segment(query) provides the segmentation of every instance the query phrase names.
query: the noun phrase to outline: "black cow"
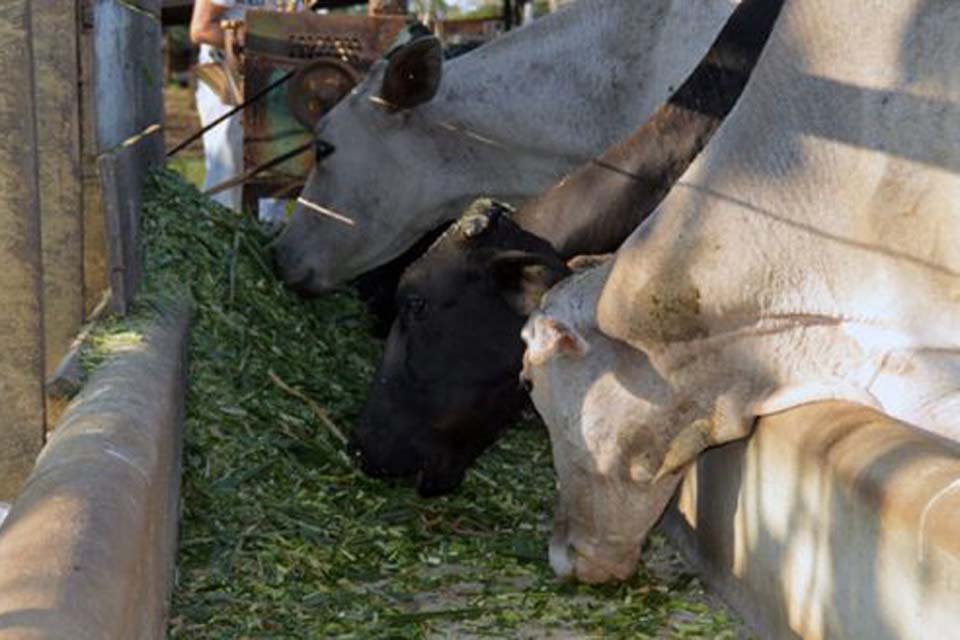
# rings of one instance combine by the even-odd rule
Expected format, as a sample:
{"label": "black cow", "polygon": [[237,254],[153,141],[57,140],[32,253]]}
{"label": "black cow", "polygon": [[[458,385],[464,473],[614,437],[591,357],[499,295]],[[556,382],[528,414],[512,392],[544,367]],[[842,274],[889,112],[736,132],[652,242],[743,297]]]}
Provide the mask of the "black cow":
{"label": "black cow", "polygon": [[[523,352],[515,306],[544,293],[548,284],[567,274],[564,263],[547,242],[511,223],[503,205],[481,201],[449,228],[429,250],[404,273],[396,295],[398,313],[386,340],[384,357],[371,388],[370,396],[355,434],[364,470],[371,475],[407,475],[421,472],[417,487],[424,496],[443,493],[456,488],[471,461],[494,441],[503,425],[509,423],[526,402],[525,394],[517,391],[517,376],[500,375],[515,370]],[[452,355],[451,360],[436,357],[440,352]],[[536,282],[537,291],[527,289],[527,283]],[[480,367],[462,366],[471,363],[482,363]]]}
{"label": "black cow", "polygon": [[519,334],[528,313],[537,306],[544,291],[569,273],[564,261],[579,254],[611,252],[653,210],[711,137],[740,95],[779,12],[782,1],[747,0],[738,7],[699,66],[665,105],[630,137],[520,209],[511,219],[500,205],[488,204],[469,212],[442,235],[424,255],[407,269],[400,281],[397,296],[398,315],[389,332],[385,352],[354,435],[363,471],[374,476],[418,475],[418,492],[426,496],[450,492],[460,484],[467,468],[517,416],[527,397],[517,383],[523,349]]}

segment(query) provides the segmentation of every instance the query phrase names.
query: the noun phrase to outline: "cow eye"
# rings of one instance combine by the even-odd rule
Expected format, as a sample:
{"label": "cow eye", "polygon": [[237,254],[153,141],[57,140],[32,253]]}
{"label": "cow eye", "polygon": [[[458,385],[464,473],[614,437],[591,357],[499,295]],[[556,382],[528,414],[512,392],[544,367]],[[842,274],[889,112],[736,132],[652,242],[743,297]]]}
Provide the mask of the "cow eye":
{"label": "cow eye", "polygon": [[318,137],[317,136],[314,140],[315,163],[319,163],[330,156],[336,151],[336,147],[332,144]]}
{"label": "cow eye", "polygon": [[403,307],[405,313],[411,317],[416,317],[422,314],[427,305],[425,300],[417,296],[409,296],[404,300]]}

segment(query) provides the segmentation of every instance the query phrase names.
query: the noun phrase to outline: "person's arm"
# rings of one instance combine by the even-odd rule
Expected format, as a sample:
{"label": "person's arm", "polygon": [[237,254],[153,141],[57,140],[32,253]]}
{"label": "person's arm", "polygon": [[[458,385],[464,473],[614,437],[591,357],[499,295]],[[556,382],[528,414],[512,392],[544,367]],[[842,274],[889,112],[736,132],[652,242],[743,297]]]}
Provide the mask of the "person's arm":
{"label": "person's arm", "polygon": [[213,0],[195,0],[189,31],[191,41],[196,44],[207,44],[219,49],[223,49],[225,45],[223,32],[220,23],[229,7],[219,4],[215,4]]}

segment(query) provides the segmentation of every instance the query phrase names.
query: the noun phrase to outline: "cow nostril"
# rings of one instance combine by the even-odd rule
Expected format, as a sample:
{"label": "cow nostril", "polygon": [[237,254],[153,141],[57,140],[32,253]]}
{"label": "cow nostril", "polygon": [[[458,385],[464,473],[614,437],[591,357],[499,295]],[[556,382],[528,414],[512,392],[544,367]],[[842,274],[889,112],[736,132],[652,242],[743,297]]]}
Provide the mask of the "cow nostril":
{"label": "cow nostril", "polygon": [[576,569],[577,551],[573,544],[569,543],[563,543],[551,541],[548,551],[549,561],[551,566],[558,578],[565,580],[571,580],[576,578]]}

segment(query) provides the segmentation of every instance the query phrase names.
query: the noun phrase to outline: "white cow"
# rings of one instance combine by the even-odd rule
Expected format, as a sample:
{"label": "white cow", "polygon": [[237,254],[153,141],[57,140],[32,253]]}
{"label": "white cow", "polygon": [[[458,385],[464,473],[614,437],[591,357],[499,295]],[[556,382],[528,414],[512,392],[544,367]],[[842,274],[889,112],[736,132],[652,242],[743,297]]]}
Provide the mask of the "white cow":
{"label": "white cow", "polygon": [[336,151],[310,174],[297,209],[274,248],[278,271],[285,282],[305,294],[315,294],[383,264],[407,250],[418,238],[444,221],[455,219],[470,201],[483,194],[515,204],[546,189],[564,175],[624,137],[662,105],[701,59],[736,5],[736,0],[581,0],[566,9],[510,33],[473,52],[444,64],[439,91],[433,95],[440,70],[430,39],[409,45],[394,56],[396,64],[378,63],[360,85],[319,122],[316,135],[336,146]]}
{"label": "white cow", "polygon": [[531,379],[535,403],[550,427],[561,500],[549,556],[556,572],[593,582],[624,578],[634,571],[641,543],[675,489],[681,469],[707,447],[749,435],[755,418],[812,401],[837,398],[865,404],[936,433],[960,439],[960,130],[960,1],[944,0],[789,0],[740,102],[703,153],[651,217],[635,231],[608,264],[580,274],[546,295],[542,311],[524,328],[526,375]]}

